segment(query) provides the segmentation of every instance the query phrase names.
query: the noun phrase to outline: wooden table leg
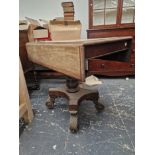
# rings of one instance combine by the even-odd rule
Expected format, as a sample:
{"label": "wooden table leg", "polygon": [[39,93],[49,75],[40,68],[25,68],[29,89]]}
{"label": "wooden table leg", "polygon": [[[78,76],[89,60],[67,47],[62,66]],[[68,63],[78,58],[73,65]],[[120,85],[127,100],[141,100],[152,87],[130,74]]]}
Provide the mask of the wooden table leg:
{"label": "wooden table leg", "polygon": [[[54,106],[55,98],[59,97],[63,97],[67,99],[68,99],[69,103],[70,121],[69,127],[72,133],[73,132],[77,132],[78,130],[78,108],[80,104],[83,100],[89,100],[93,101],[98,112],[102,111],[104,109],[104,105],[98,102],[99,96],[99,95],[98,91],[90,90],[81,88],[80,89],[78,85],[75,86],[78,86],[78,92],[77,89],[70,88],[72,89],[71,93],[70,90],[69,92],[67,87],[67,90],[64,86],[64,88],[50,88],[49,91],[49,95],[48,99],[46,103],[46,106],[50,109],[54,108]],[[72,91],[75,90],[75,92]]]}

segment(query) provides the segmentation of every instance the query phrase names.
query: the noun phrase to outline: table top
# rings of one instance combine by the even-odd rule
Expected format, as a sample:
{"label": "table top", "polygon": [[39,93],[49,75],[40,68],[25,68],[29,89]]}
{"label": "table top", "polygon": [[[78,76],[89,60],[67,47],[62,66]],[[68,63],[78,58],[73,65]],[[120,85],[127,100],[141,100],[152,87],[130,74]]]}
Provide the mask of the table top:
{"label": "table top", "polygon": [[94,44],[107,43],[119,41],[124,40],[128,40],[132,39],[132,36],[127,36],[123,37],[115,37],[101,38],[85,39],[72,40],[52,41],[47,41],[31,42],[30,42],[26,44],[35,45],[39,45],[43,44],[50,45],[56,44],[61,45],[59,44],[64,45],[90,45]]}
{"label": "table top", "polygon": [[110,45],[111,47],[115,41],[115,43],[117,42],[130,40],[133,38],[129,36],[127,37],[114,37],[106,38],[86,39],[75,40],[61,41],[48,41],[30,42],[26,44],[27,51],[28,55],[28,58],[33,62],[48,68],[64,74],[71,77],[75,78],[81,81],[85,81],[85,65],[86,67],[85,60],[85,50],[84,46],[94,45],[97,46],[103,45],[107,43],[111,43]]}

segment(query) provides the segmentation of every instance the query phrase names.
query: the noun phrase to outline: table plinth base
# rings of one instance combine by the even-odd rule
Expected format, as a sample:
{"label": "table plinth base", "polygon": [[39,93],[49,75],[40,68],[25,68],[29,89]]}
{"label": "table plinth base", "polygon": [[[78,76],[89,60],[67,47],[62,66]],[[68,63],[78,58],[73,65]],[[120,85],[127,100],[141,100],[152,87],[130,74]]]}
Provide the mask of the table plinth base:
{"label": "table plinth base", "polygon": [[49,95],[48,99],[46,103],[46,105],[49,109],[53,109],[54,107],[55,98],[59,97],[63,97],[67,99],[68,99],[69,103],[70,121],[69,127],[71,131],[72,132],[76,132],[78,129],[78,108],[80,104],[83,100],[89,100],[93,101],[98,112],[102,111],[104,108],[104,106],[100,103],[98,102],[99,96],[99,95],[98,91],[89,90],[81,88],[80,87],[79,91],[72,93],[68,92],[66,88],[50,88],[49,91]]}

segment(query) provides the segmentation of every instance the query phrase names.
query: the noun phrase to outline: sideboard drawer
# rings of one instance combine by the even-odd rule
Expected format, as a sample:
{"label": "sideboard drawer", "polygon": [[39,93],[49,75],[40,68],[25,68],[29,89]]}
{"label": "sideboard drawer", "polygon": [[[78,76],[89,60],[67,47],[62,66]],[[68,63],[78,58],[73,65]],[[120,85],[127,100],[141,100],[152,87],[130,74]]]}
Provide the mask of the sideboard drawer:
{"label": "sideboard drawer", "polygon": [[125,41],[113,42],[112,44],[110,43],[101,44],[97,45],[93,45],[85,46],[85,57],[88,58],[96,58],[102,56],[106,54],[112,54],[112,53],[124,50],[126,50],[130,49],[131,41],[132,40],[129,40]]}
{"label": "sideboard drawer", "polygon": [[125,68],[130,68],[132,67],[130,63],[125,62],[111,61],[107,60],[95,59],[89,59],[88,62],[88,71],[100,71],[98,72],[107,71],[115,71],[113,70],[121,71],[127,69]]}

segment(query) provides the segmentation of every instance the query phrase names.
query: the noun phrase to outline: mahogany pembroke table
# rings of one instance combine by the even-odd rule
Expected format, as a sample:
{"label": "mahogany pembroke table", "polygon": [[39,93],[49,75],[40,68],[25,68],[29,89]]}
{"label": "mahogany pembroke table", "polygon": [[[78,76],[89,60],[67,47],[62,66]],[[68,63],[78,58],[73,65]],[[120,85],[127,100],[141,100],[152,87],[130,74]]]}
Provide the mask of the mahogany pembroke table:
{"label": "mahogany pembroke table", "polygon": [[[84,82],[87,75],[87,71],[89,70],[89,66],[92,65],[91,60],[98,59],[102,58],[104,63],[100,65],[101,69],[104,67],[108,68],[107,64],[107,60],[104,60],[104,56],[109,59],[112,54],[118,53],[118,60],[121,61],[125,61],[127,65],[130,58],[130,50],[132,37],[118,37],[104,38],[76,40],[58,41],[50,41],[30,42],[25,45],[27,49],[28,57],[31,61],[35,63],[64,74],[68,77],[66,81],[66,86],[63,88],[49,88],[49,97],[46,103],[46,105],[49,109],[53,108],[55,99],[57,97],[66,97],[69,101],[70,123],[70,129],[73,133],[78,130],[78,106],[82,100],[92,100],[94,103],[97,111],[102,111],[104,108],[103,104],[98,102],[99,96],[98,91],[79,88],[79,81]],[[118,66],[115,66],[119,68],[119,63],[118,61]],[[97,51],[96,53],[96,49],[98,49]],[[109,58],[108,57],[109,54]]]}

